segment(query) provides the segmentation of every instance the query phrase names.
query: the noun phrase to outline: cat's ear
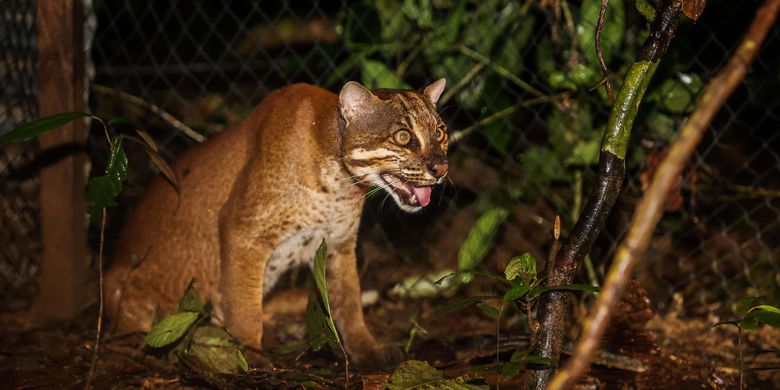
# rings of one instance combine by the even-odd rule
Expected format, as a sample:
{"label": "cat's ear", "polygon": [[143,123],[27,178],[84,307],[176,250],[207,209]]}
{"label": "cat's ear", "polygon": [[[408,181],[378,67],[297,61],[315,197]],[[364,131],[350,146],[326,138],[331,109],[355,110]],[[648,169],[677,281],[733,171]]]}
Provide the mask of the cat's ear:
{"label": "cat's ear", "polygon": [[432,104],[436,105],[446,85],[446,78],[440,78],[427,86],[423,89],[423,93],[428,97]]}
{"label": "cat's ear", "polygon": [[339,94],[339,107],[344,118],[348,121],[357,113],[364,111],[374,102],[378,99],[370,90],[358,82],[350,81],[343,86]]}

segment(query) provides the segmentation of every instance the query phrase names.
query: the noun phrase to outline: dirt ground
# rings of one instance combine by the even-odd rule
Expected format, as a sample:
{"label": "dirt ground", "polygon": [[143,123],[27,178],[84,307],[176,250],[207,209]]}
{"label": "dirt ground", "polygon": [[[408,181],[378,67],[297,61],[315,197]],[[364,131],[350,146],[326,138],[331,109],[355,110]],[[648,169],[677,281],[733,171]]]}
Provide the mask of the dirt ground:
{"label": "dirt ground", "polygon": [[[733,326],[712,326],[717,319],[685,319],[674,309],[662,316],[652,313],[645,293],[634,284],[623,302],[590,372],[579,382],[578,389],[705,389],[738,388],[742,372],[744,388],[780,388],[779,352],[780,348],[780,331],[762,326],[757,333],[741,333]],[[139,348],[144,336],[137,334],[107,338],[101,343],[94,388],[343,388],[346,384],[344,366],[340,357],[327,352],[311,352],[306,349],[303,315],[307,294],[305,289],[299,288],[280,293],[267,305],[274,312],[266,318],[266,348],[261,355],[252,351],[245,352],[252,368],[248,373],[235,376],[215,376],[171,365]],[[426,360],[452,377],[467,374],[481,376],[490,387],[523,385],[523,373],[511,378],[496,374],[496,354],[505,361],[515,349],[527,348],[528,340],[515,316],[510,311],[497,328],[495,320],[472,307],[439,318],[433,314],[438,302],[430,300],[412,301],[382,297],[367,309],[370,325],[379,337],[401,347],[410,342],[407,359]],[[92,357],[96,311],[93,307],[74,321],[30,329],[21,315],[3,314],[0,353],[0,381],[5,389],[83,388]],[[391,371],[367,371],[350,366],[349,388],[381,389]],[[422,330],[409,342],[412,317]]]}

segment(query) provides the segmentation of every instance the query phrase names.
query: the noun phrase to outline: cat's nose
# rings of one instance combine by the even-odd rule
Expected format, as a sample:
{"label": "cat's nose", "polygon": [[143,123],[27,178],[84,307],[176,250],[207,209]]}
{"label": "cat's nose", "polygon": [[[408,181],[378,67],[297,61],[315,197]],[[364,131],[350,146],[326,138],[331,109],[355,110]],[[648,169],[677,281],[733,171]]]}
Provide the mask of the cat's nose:
{"label": "cat's nose", "polygon": [[437,179],[444,177],[447,174],[448,170],[448,165],[447,161],[442,163],[433,163],[429,164],[429,169],[432,175]]}

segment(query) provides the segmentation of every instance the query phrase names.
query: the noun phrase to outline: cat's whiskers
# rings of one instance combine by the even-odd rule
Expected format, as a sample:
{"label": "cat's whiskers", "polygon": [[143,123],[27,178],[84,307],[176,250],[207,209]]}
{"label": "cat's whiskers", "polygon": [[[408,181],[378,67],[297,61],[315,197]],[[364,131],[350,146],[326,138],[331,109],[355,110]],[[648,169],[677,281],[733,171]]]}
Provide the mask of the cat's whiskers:
{"label": "cat's whiskers", "polygon": [[383,206],[386,201],[390,196],[390,193],[387,193],[380,204],[379,210],[378,211],[377,216],[380,216],[383,208]]}

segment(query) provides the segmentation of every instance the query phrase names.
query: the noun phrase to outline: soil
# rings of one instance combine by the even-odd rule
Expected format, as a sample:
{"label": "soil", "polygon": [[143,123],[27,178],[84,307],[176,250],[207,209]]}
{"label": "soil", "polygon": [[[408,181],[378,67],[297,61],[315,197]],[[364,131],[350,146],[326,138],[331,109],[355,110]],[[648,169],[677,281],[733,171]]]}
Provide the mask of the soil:
{"label": "soil", "polygon": [[[634,283],[620,306],[591,370],[577,385],[584,389],[705,389],[738,388],[741,372],[744,388],[780,388],[780,371],[776,370],[780,348],[780,331],[764,326],[756,332],[746,333],[728,325],[713,327],[715,320],[685,319],[674,309],[662,316],[653,313],[647,295]],[[143,336],[139,334],[105,338],[101,344],[93,388],[342,388],[346,385],[343,358],[330,353],[306,351],[303,315],[307,293],[303,288],[294,288],[278,294],[267,306],[285,308],[266,317],[266,348],[263,352],[245,351],[252,368],[248,373],[234,376],[215,376],[172,365],[140,348]],[[523,372],[514,377],[500,376],[495,365],[496,353],[505,362],[514,350],[529,347],[520,311],[507,310],[498,327],[496,321],[474,306],[439,318],[433,313],[443,302],[380,297],[379,301],[365,309],[377,336],[401,347],[409,340],[412,316],[421,329],[411,341],[407,358],[424,360],[445,371],[446,376],[479,375],[490,387],[523,385]],[[0,350],[0,383],[7,389],[60,388],[83,388],[93,353],[96,311],[93,307],[73,321],[32,328],[21,314],[4,314]],[[379,389],[391,374],[390,370],[366,370],[349,366],[349,388]]]}

